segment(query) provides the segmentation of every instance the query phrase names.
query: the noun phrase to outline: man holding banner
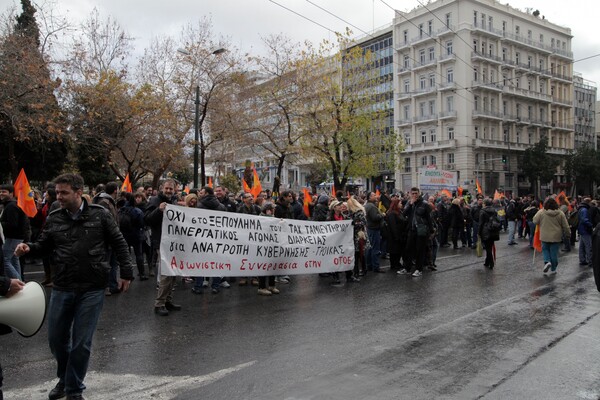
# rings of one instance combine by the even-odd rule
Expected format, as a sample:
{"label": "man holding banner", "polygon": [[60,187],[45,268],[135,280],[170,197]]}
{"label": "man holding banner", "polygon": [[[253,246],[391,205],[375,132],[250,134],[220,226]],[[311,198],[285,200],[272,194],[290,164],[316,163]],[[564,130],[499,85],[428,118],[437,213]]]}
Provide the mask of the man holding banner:
{"label": "man holding banner", "polygon": [[160,253],[159,251],[161,242],[163,214],[167,204],[176,204],[175,189],[175,180],[169,179],[163,183],[160,193],[156,196],[151,198],[148,205],[144,219],[146,225],[150,227],[152,232],[152,268],[156,268],[156,272],[159,277],[159,286],[154,309],[156,314],[163,316],[169,315],[169,311],[176,310],[181,310],[181,306],[173,303],[172,292],[175,282],[175,276],[164,276],[160,271]]}

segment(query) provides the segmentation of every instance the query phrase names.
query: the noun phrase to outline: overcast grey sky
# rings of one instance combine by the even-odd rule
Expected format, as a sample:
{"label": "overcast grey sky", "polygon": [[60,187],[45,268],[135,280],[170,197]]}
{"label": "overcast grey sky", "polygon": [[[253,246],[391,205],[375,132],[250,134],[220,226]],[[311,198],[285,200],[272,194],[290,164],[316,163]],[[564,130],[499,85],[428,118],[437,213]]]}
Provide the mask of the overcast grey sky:
{"label": "overcast grey sky", "polygon": [[[273,3],[278,3],[334,31],[343,31],[348,24],[323,11],[319,6],[360,29],[351,28],[357,35],[391,23],[394,15],[392,7],[401,11],[409,11],[421,3],[426,4],[426,0],[230,0],[57,0],[58,8],[73,21],[81,21],[87,18],[93,8],[97,7],[102,17],[109,15],[118,21],[129,34],[136,38],[136,52],[140,54],[154,35],[177,35],[184,24],[195,21],[203,15],[210,16],[216,34],[228,37],[232,43],[244,52],[262,52],[261,36],[282,33],[297,41],[310,40],[316,43],[324,38],[335,39],[328,30],[293,13]],[[600,14],[600,0],[500,0],[503,4],[507,3],[524,11],[526,7],[537,9],[552,23],[571,28],[573,36],[572,47],[575,61],[600,54],[600,31],[598,18]],[[600,85],[600,56],[575,63],[574,70],[583,74],[585,78]],[[20,0],[0,0],[0,11],[13,4],[20,4]]]}

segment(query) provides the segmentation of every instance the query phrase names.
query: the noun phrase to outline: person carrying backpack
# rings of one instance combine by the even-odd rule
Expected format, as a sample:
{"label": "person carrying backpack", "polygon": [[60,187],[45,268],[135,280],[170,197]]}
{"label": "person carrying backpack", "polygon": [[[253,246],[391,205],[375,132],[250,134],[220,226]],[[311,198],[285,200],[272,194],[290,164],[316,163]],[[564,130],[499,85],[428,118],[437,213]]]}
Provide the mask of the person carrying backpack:
{"label": "person carrying backpack", "polygon": [[133,247],[138,271],[138,275],[141,281],[148,280],[148,278],[145,272],[143,252],[142,243],[145,239],[144,234],[144,227],[143,212],[138,208],[135,205],[133,194],[124,192],[126,193],[122,193],[125,199],[124,204],[117,210],[117,221],[120,229],[129,247]]}
{"label": "person carrying backpack", "polygon": [[488,198],[484,200],[484,207],[480,214],[479,232],[478,233],[486,252],[486,256],[484,266],[493,269],[495,265],[495,247],[494,242],[500,239],[499,233],[502,227],[502,223],[500,221],[491,199]]}

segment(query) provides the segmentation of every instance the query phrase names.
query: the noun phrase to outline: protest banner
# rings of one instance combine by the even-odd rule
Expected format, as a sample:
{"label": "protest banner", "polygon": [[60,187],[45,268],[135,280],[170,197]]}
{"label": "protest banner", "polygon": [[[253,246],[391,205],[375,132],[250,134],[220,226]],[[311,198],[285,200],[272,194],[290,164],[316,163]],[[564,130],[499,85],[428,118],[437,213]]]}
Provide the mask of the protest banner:
{"label": "protest banner", "polygon": [[167,205],[163,216],[161,249],[161,274],[169,276],[201,276],[208,277],[290,275],[336,272],[351,270],[354,266],[354,252],[353,229],[350,221],[315,222],[274,218]]}

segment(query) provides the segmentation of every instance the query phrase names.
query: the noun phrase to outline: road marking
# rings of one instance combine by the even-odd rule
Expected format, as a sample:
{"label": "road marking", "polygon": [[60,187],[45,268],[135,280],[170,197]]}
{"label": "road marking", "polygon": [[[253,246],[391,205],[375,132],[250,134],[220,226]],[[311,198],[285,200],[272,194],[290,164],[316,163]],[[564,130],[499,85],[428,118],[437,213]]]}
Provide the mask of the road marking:
{"label": "road marking", "polygon": [[[142,399],[165,400],[173,399],[180,391],[193,389],[208,385],[230,374],[255,364],[258,361],[251,361],[228,368],[219,370],[206,375],[198,376],[161,376],[126,374],[116,374],[92,371],[87,374],[85,382],[87,388],[84,394],[89,393],[92,398],[98,400],[111,400],[115,399],[126,400],[137,400]],[[20,389],[4,391],[6,398],[17,400],[29,400],[33,398],[37,398],[41,395],[45,398],[48,391],[56,384],[56,379],[41,384]]]}

